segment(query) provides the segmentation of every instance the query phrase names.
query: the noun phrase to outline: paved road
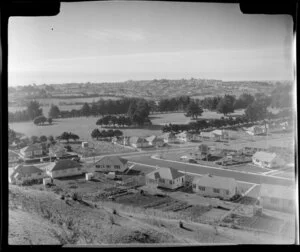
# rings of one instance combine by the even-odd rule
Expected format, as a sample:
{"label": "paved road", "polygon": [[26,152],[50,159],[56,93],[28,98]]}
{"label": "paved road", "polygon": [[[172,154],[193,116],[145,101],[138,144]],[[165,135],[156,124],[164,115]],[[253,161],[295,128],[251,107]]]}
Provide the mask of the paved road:
{"label": "paved road", "polygon": [[186,164],[177,163],[164,160],[160,160],[154,159],[149,156],[140,156],[140,157],[136,156],[127,158],[131,161],[143,164],[162,167],[172,167],[179,170],[199,174],[205,174],[209,173],[213,175],[235,178],[237,180],[242,181],[259,184],[265,183],[270,184],[287,185],[285,186],[293,185],[295,181],[288,179],[271,177],[271,176],[259,174],[250,174],[233,171],[217,168],[198,165]]}

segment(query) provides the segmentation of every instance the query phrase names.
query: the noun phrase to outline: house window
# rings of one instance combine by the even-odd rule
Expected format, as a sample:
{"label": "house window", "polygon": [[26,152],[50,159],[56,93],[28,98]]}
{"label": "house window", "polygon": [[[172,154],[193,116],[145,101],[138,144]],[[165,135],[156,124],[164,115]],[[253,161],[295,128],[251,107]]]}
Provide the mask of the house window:
{"label": "house window", "polygon": [[106,168],[110,168],[110,165],[106,165]]}
{"label": "house window", "polygon": [[120,169],[120,165],[114,165],[115,170],[116,169]]}
{"label": "house window", "polygon": [[218,189],[214,188],[213,191],[215,193],[220,193],[220,189]]}
{"label": "house window", "polygon": [[205,191],[205,187],[201,186],[198,186],[198,189],[201,191]]}
{"label": "house window", "polygon": [[271,204],[278,204],[279,203],[279,199],[277,198],[271,198],[270,200]]}
{"label": "house window", "polygon": [[165,183],[165,179],[160,178],[159,181],[159,182],[164,183]]}
{"label": "house window", "polygon": [[170,179],[169,184],[171,184],[172,186],[173,182],[172,179],[171,181]]}
{"label": "house window", "polygon": [[96,165],[96,168],[100,168],[100,165]]}

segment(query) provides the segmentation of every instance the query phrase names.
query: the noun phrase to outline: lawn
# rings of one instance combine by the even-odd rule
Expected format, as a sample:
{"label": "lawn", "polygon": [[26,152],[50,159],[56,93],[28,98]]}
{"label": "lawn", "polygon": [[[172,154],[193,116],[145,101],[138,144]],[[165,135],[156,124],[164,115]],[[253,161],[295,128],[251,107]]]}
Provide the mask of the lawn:
{"label": "lawn", "polygon": [[[79,117],[81,118],[76,118],[54,119],[54,120],[52,125],[38,126],[34,125],[33,122],[27,122],[9,123],[10,128],[17,132],[22,133],[29,137],[33,136],[33,135],[37,136],[46,135],[46,136],[53,135],[54,137],[59,135],[66,131],[74,133],[78,135],[81,140],[88,141],[92,141],[91,132],[96,128],[102,129],[96,125],[97,117]],[[120,129],[125,136],[140,136],[161,135],[162,133],[160,127],[151,126],[143,128],[134,128]]]}

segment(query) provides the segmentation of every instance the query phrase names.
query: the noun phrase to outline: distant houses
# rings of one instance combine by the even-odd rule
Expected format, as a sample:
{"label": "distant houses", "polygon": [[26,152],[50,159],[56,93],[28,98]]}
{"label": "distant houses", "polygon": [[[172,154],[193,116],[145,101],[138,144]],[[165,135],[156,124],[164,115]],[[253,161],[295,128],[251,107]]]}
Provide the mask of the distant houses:
{"label": "distant houses", "polygon": [[194,159],[197,160],[201,160],[205,158],[207,158],[210,153],[210,149],[208,145],[204,144],[200,144],[200,145],[196,147],[190,152],[190,156]]}
{"label": "distant houses", "polygon": [[181,187],[184,186],[185,182],[185,174],[176,170],[177,169],[171,168],[160,168],[156,170],[147,174],[146,175],[145,177],[146,185],[150,187],[159,187],[173,190]]}
{"label": "distant houses", "polygon": [[214,197],[216,197],[224,199],[229,199],[233,197],[233,196],[237,194],[237,184],[236,180],[232,178],[216,176],[208,174],[201,177],[195,177],[192,182],[192,187],[194,192],[203,196]]}
{"label": "distant houses", "polygon": [[265,134],[266,132],[266,130],[264,126],[261,126],[255,125],[251,127],[245,129],[247,134],[254,136],[255,135]]}
{"label": "distant houses", "polygon": [[35,166],[31,165],[26,165],[28,166],[23,165],[19,165],[15,167],[12,173],[9,177],[9,181],[10,183],[17,182],[22,182],[27,179],[36,179],[43,178],[45,175],[44,171]]}
{"label": "distant houses", "polygon": [[227,140],[229,139],[229,135],[228,131],[222,130],[218,130],[218,129],[211,132],[214,134],[214,138],[217,140],[221,141],[222,140]]}
{"label": "distant houses", "polygon": [[153,146],[154,147],[163,147],[165,143],[163,138],[158,137],[154,135],[150,136],[145,139],[148,141],[149,145]]}
{"label": "distant houses", "polygon": [[175,135],[179,142],[188,142],[192,140],[193,135],[190,133],[186,131],[184,131],[180,133]]}
{"label": "distant houses", "polygon": [[143,137],[139,137],[133,136],[134,137],[130,137],[129,142],[130,145],[135,148],[145,148],[150,147],[150,145],[148,141],[144,138]]}
{"label": "distant houses", "polygon": [[81,165],[77,162],[72,160],[66,159],[62,159],[64,160],[60,160],[51,163],[45,167],[46,171],[47,174],[52,178],[58,178],[72,176],[79,175],[83,173]]}
{"label": "distant houses", "polygon": [[160,136],[164,141],[166,143],[177,143],[178,141],[178,140],[175,135],[174,133],[170,132],[166,133],[164,133],[164,134]]}
{"label": "distant houses", "polygon": [[260,151],[257,151],[252,157],[252,163],[256,165],[265,168],[277,168],[281,166],[285,165],[285,161],[279,157],[276,153],[272,153]]}
{"label": "distant houses", "polygon": [[43,148],[41,144],[32,144],[30,145],[25,147],[20,150],[20,153],[23,158],[30,158],[39,157],[43,155]]}
{"label": "distant houses", "polygon": [[106,171],[113,172],[117,171],[120,172],[124,172],[128,167],[128,162],[126,159],[116,156],[107,156],[103,157],[98,161],[95,164],[94,171]]}
{"label": "distant houses", "polygon": [[264,209],[287,212],[291,212],[295,211],[295,203],[296,197],[295,190],[291,187],[267,184],[262,184],[260,190],[259,200],[260,204],[263,208]]}
{"label": "distant houses", "polygon": [[66,155],[67,153],[66,149],[62,145],[56,144],[57,145],[50,146],[49,149],[49,156],[53,157],[60,158]]}

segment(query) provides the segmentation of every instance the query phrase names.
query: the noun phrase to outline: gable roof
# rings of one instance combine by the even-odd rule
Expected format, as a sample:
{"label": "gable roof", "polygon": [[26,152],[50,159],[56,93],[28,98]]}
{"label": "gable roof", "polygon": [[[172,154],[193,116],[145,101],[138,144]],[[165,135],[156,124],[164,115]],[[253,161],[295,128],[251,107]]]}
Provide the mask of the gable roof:
{"label": "gable roof", "polygon": [[22,152],[31,151],[42,150],[42,146],[39,144],[32,144],[30,145],[25,147],[21,149]]}
{"label": "gable roof", "polygon": [[272,153],[260,151],[256,152],[253,156],[254,159],[257,159],[261,161],[270,162],[274,159],[275,159],[277,155],[275,154],[277,153]]}
{"label": "gable roof", "polygon": [[168,132],[163,134],[159,137],[165,138],[163,139],[170,138],[176,138],[174,133],[170,132]]}
{"label": "gable roof", "polygon": [[160,168],[152,172],[147,174],[146,176],[150,178],[155,179],[161,178],[164,179],[173,180],[180,177],[185,176],[185,174],[177,171],[176,169],[169,167],[167,168]]}
{"label": "gable roof", "polygon": [[18,154],[13,151],[9,150],[9,156],[12,157],[19,157],[19,154]]}
{"label": "gable roof", "polygon": [[143,138],[134,136],[132,137],[130,137],[129,142],[132,143],[143,143],[147,142],[147,140]]}
{"label": "gable roof", "polygon": [[208,187],[216,188],[221,189],[231,189],[232,187],[232,186],[236,185],[236,180],[233,178],[216,176],[214,175],[207,174],[201,177],[195,177],[193,180],[193,184],[197,184],[201,186]]}
{"label": "gable roof", "polygon": [[124,165],[129,161],[125,159],[118,156],[105,156],[103,157],[95,163],[97,163],[105,160],[108,160],[113,163],[117,163],[121,162]]}
{"label": "gable roof", "polygon": [[52,163],[46,166],[45,167],[47,171],[53,171],[64,170],[68,169],[77,168],[81,166],[79,163],[73,160],[66,159],[62,159]]}
{"label": "gable roof", "polygon": [[293,187],[282,186],[278,185],[264,184],[262,184],[260,190],[260,195],[263,197],[271,197],[290,200],[295,200],[296,196],[296,192]]}
{"label": "gable roof", "polygon": [[32,165],[19,165],[15,167],[13,172],[10,177],[13,178],[19,178],[36,173],[41,173],[44,171]]}

